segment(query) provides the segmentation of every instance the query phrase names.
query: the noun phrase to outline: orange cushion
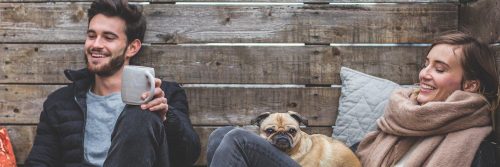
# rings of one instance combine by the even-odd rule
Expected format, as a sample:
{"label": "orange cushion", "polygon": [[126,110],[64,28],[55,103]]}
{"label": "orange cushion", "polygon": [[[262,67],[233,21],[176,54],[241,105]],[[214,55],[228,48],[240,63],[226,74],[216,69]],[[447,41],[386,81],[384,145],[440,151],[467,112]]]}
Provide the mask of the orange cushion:
{"label": "orange cushion", "polygon": [[0,166],[3,167],[16,167],[16,162],[12,146],[6,128],[0,128]]}

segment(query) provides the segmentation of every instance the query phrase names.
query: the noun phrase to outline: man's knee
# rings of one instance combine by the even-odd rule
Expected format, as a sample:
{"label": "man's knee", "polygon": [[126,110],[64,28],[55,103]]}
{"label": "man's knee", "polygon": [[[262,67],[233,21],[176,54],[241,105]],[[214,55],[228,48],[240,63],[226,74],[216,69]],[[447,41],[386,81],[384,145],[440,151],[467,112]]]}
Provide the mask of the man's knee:
{"label": "man's knee", "polygon": [[248,138],[255,137],[259,137],[255,135],[253,136],[252,132],[239,128],[238,128],[231,126],[226,126],[228,127],[224,127],[216,129],[215,131],[211,133],[208,140],[207,149],[207,154],[212,154],[221,144],[224,145],[242,145],[247,142]]}
{"label": "man's knee", "polygon": [[230,131],[236,128],[233,126],[226,126],[224,127],[218,128],[209,135],[209,141],[220,140]]}
{"label": "man's knee", "polygon": [[[161,119],[157,113],[143,110],[138,106],[129,106],[127,105],[118,119],[117,123],[111,137],[111,146],[108,155],[108,164],[121,164],[115,166],[123,166],[121,161],[129,162],[135,164],[150,164],[159,160],[163,161],[164,160],[168,161],[168,147],[166,141],[166,133]],[[140,165],[143,166],[150,166],[148,165]]]}
{"label": "man's knee", "polygon": [[234,128],[227,133],[224,138],[225,139],[229,140],[233,142],[237,142],[239,144],[243,144],[249,141],[253,141],[248,139],[252,138],[257,137],[260,137],[258,136],[252,132],[244,129],[238,128]]}
{"label": "man's knee", "polygon": [[124,109],[120,119],[126,123],[129,124],[136,126],[140,126],[142,125],[155,123],[157,124],[161,124],[162,122],[161,118],[157,112],[152,112],[148,110],[143,110],[138,106],[131,106],[127,105]]}
{"label": "man's knee", "polygon": [[[139,106],[131,106],[127,105],[122,113],[118,119],[115,131],[119,131],[126,134],[130,137],[135,136],[139,137],[153,133],[161,133],[163,129],[163,124],[161,119],[158,113],[146,110],[142,110]],[[157,136],[157,134],[153,136]]]}

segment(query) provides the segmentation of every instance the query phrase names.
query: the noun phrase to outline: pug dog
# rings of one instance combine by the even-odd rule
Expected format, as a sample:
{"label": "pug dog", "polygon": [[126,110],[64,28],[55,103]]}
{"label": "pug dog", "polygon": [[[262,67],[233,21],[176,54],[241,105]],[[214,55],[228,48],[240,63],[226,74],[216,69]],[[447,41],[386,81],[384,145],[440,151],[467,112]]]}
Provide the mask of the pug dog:
{"label": "pug dog", "polygon": [[359,160],[349,148],[341,142],[330,137],[320,134],[316,134],[310,135],[304,132],[299,127],[300,122],[308,127],[308,121],[297,113],[289,110],[287,113],[272,113],[267,112],[262,114],[251,120],[251,124],[256,125],[259,127],[260,136],[264,138],[277,148],[287,154],[300,165],[304,167],[361,167],[361,164]]}

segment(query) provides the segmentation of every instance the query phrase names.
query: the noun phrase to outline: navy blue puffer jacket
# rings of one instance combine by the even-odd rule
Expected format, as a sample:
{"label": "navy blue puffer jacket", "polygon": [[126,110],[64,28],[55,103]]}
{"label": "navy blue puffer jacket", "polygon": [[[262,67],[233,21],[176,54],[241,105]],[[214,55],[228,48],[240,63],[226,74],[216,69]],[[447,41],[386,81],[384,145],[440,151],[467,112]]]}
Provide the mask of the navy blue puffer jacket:
{"label": "navy blue puffer jacket", "polygon": [[[65,72],[67,78],[74,82],[67,86],[59,89],[49,95],[44,103],[37,129],[37,134],[31,151],[25,163],[26,166],[48,166],[52,167],[65,166],[82,166],[83,158],[83,141],[85,121],[86,105],[86,94],[95,77],[85,69],[77,71],[67,70]],[[188,108],[185,91],[176,83],[163,81],[161,87],[165,92],[168,101],[169,109],[166,122],[167,140],[170,154],[171,166],[177,167],[190,166],[196,161],[200,153],[200,145],[199,138],[192,127],[188,114]]]}

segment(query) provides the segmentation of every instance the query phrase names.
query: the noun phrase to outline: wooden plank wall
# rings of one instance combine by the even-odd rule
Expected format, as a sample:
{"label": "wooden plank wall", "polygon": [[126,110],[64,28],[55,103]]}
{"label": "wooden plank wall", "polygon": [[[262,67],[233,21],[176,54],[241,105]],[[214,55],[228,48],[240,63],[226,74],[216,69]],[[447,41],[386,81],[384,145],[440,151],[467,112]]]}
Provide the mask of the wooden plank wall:
{"label": "wooden plank wall", "polygon": [[[476,36],[484,42],[491,44],[496,51],[497,57],[497,70],[500,70],[500,24],[500,1],[496,0],[483,0],[475,2],[466,3],[460,6],[460,15],[459,19],[460,25],[459,30],[470,32]],[[495,134],[496,142],[500,143],[500,109],[497,109],[496,113],[497,112],[495,120],[496,122],[496,130]],[[496,148],[497,152],[496,157],[500,160],[500,145],[499,143]]]}
{"label": "wooden plank wall", "polygon": [[[156,68],[157,76],[166,80],[174,80],[184,84],[188,95],[192,122],[202,140],[203,150],[197,165],[206,165],[205,149],[207,136],[217,127],[228,125],[248,125],[251,118],[264,111],[283,112],[289,110],[294,110],[309,118],[311,126],[305,131],[331,135],[337,112],[341,84],[339,76],[340,67],[345,66],[403,84],[412,84],[418,81],[418,71],[422,62],[421,56],[426,53],[426,47],[432,38],[445,31],[460,29],[459,12],[464,4],[454,0],[251,0],[196,0],[138,0],[134,2],[143,4],[148,21],[144,52],[134,63]],[[89,6],[89,1],[59,0],[0,0],[0,124],[7,127],[12,138],[18,163],[22,165],[31,147],[42,103],[50,92],[68,83],[63,74],[63,69],[77,69],[85,66],[82,51],[87,23],[86,10]],[[256,130],[251,125],[246,128]]]}

